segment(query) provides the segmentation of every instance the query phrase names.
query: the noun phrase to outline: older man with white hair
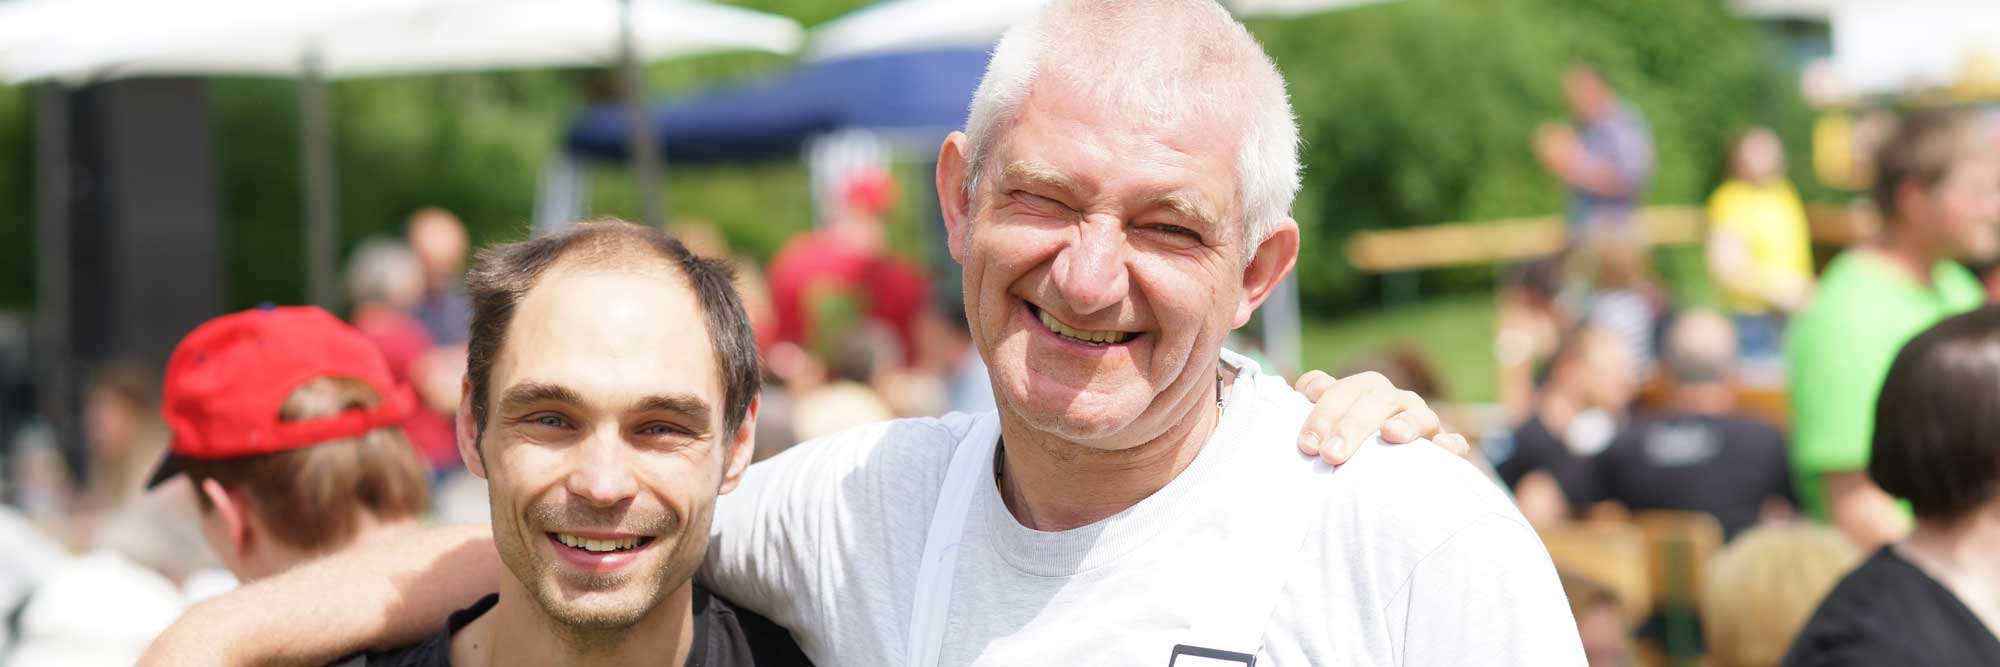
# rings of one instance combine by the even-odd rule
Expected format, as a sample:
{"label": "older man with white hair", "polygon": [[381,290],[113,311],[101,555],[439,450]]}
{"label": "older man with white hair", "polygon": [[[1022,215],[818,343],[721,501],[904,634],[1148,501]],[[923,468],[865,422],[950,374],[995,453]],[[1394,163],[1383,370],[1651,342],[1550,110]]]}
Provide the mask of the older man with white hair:
{"label": "older man with white hair", "polygon": [[[857,665],[1210,664],[1571,665],[1584,661],[1573,621],[1541,542],[1503,494],[1464,461],[1432,445],[1382,447],[1360,430],[1298,440],[1300,450],[1359,451],[1337,468],[1288,447],[1311,420],[1307,398],[1222,345],[1294,267],[1300,232],[1287,213],[1298,186],[1297,133],[1278,70],[1242,26],[1210,0],[1059,1],[1003,38],[977,94],[966,133],[954,133],[941,149],[937,180],[953,256],[965,266],[964,295],[974,342],[990,367],[998,412],[885,422],[811,442],[751,468],[734,494],[718,502],[702,584],[786,626],[816,663]],[[427,576],[427,582],[357,582],[340,600],[371,602],[368,627],[345,613],[328,622],[390,642],[405,633],[408,599],[480,591],[478,583],[441,580],[492,566],[447,553],[448,569],[430,552],[393,576]],[[1322,402],[1356,401],[1350,413],[1364,414],[1397,400],[1350,386],[1332,389]]]}

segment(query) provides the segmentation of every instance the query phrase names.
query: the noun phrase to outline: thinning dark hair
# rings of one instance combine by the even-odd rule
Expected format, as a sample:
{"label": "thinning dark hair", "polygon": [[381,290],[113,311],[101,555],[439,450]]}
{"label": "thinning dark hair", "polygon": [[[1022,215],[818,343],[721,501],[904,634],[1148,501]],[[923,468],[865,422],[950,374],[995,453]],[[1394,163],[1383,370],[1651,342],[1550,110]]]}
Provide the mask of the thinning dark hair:
{"label": "thinning dark hair", "polygon": [[481,250],[466,278],[466,290],[473,310],[468,342],[467,373],[477,434],[483,434],[489,409],[489,381],[491,370],[506,342],[508,328],[517,305],[549,269],[562,261],[583,262],[626,261],[651,257],[685,278],[704,314],[725,393],[723,411],[724,433],[733,433],[746,419],[749,405],[762,388],[755,337],[733,281],[733,271],[725,261],[695,255],[681,243],[657,229],[612,219],[573,224],[562,230]]}
{"label": "thinning dark hair", "polygon": [[1868,471],[1872,480],[1885,491],[1908,501],[1917,517],[1952,520],[1972,512],[2000,493],[2000,306],[1991,306],[1944,320],[1911,340],[1896,356],[1878,398]]}

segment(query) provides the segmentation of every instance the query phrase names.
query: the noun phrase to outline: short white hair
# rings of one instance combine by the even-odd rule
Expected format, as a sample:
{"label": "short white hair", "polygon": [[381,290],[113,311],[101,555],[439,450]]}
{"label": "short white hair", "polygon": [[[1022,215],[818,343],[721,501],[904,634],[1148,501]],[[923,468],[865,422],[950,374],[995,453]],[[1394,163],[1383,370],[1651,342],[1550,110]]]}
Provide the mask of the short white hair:
{"label": "short white hair", "polygon": [[1237,166],[1238,191],[1249,253],[1288,215],[1300,185],[1299,136],[1281,72],[1246,29],[1213,0],[1056,0],[1030,19],[1009,30],[999,42],[974,97],[965,131],[971,147],[968,159],[968,196],[975,196],[991,153],[1011,127],[1032,85],[1041,77],[1056,77],[1075,83],[1100,105],[1163,120],[1193,112],[1240,120],[1243,134]]}

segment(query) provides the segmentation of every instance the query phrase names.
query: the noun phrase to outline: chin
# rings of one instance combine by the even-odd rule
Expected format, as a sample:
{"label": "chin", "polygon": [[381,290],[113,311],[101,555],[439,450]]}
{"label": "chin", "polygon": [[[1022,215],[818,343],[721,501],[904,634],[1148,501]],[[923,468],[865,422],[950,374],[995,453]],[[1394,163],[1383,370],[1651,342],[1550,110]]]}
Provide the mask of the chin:
{"label": "chin", "polygon": [[1116,436],[1128,431],[1146,406],[1142,404],[1135,408],[1116,404],[1115,400],[1091,401],[1090,397],[1080,396],[1064,401],[1045,400],[1037,401],[1032,399],[1015,404],[1028,406],[1015,412],[1022,421],[1035,430],[1090,449],[1113,451],[1140,444],[1136,442],[1124,442]]}
{"label": "chin", "polygon": [[618,630],[639,624],[662,600],[667,592],[656,586],[647,586],[646,582],[626,581],[624,585],[608,589],[566,586],[555,580],[561,576],[552,573],[551,577],[534,590],[538,604],[551,618],[563,626],[576,629],[601,630]]}

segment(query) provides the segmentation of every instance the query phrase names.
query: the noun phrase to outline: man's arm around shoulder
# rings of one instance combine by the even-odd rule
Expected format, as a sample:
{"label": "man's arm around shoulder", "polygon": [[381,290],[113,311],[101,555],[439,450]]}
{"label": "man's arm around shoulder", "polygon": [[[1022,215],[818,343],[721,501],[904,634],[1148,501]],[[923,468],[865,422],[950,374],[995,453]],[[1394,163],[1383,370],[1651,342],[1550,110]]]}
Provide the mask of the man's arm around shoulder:
{"label": "man's arm around shoulder", "polygon": [[492,543],[490,527],[480,526],[412,530],[409,534],[366,545],[249,585],[194,607],[154,641],[139,664],[148,666],[223,665],[321,665],[363,650],[387,650],[411,643],[442,628],[449,614],[496,590],[505,570]]}

